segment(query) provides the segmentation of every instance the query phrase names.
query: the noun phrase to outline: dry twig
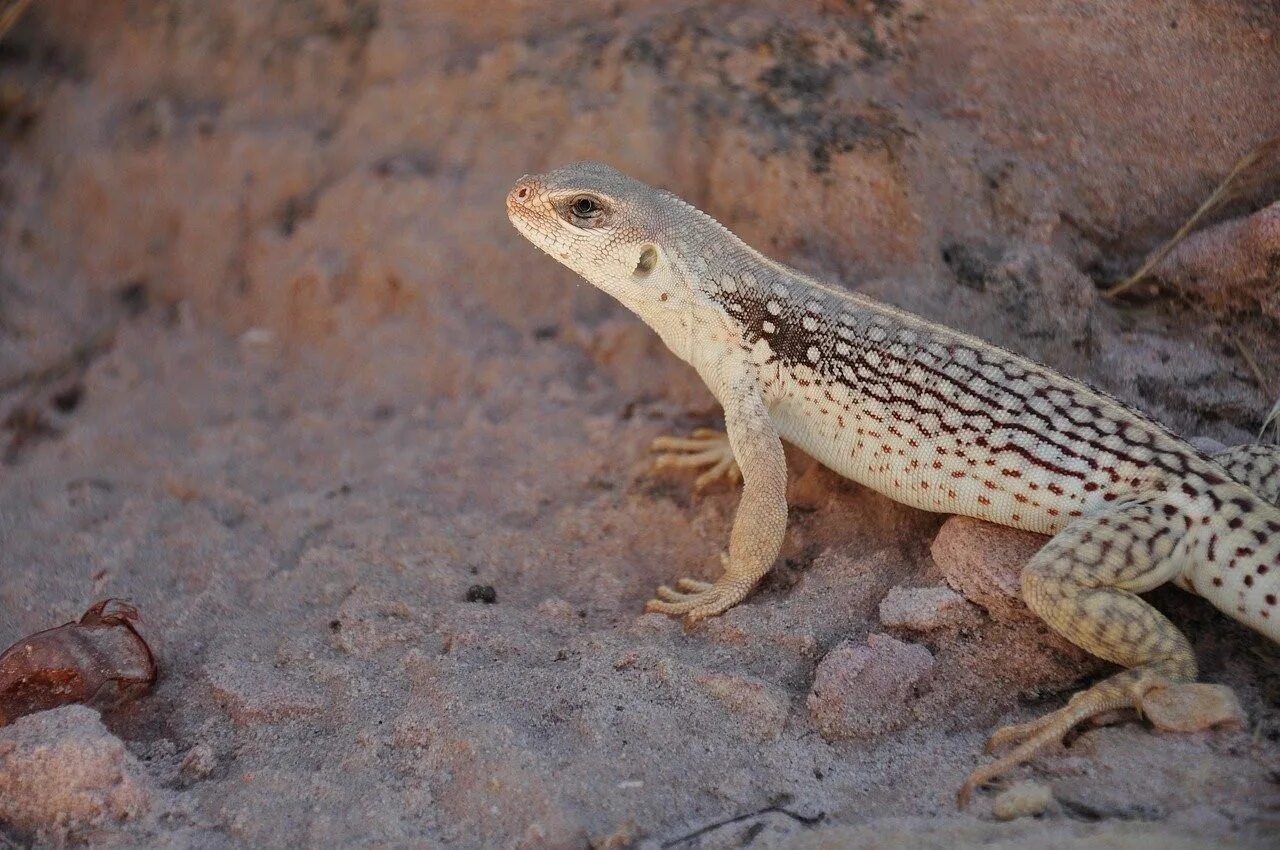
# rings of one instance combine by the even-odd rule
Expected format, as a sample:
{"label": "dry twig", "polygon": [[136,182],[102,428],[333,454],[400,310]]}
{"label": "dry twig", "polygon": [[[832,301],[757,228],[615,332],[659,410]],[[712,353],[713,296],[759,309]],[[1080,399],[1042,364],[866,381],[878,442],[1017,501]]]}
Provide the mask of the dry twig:
{"label": "dry twig", "polygon": [[32,0],[16,0],[12,4],[0,11],[0,40],[13,27],[26,9],[30,4]]}
{"label": "dry twig", "polygon": [[1280,162],[1280,135],[1263,142],[1237,161],[1227,176],[1173,236],[1151,255],[1136,272],[1120,283],[1106,291],[1106,297],[1113,298],[1125,292],[1144,279],[1192,230],[1204,217],[1222,205],[1239,197],[1249,187],[1246,178],[1259,165],[1274,165]]}

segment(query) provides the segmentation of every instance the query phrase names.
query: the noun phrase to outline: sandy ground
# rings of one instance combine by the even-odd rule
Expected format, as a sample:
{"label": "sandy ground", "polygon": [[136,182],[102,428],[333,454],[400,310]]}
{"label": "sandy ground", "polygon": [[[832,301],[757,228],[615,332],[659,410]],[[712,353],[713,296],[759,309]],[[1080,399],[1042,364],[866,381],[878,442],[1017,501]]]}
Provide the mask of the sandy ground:
{"label": "sandy ground", "polygon": [[[0,417],[23,412],[0,436],[0,645],[73,618],[103,596],[131,599],[161,663],[161,681],[146,699],[102,714],[77,706],[32,716],[0,731],[0,845],[522,847],[1264,847],[1280,837],[1280,665],[1273,645],[1173,589],[1152,596],[1191,636],[1207,679],[1235,687],[1249,718],[1247,729],[1172,737],[1131,722],[1090,731],[1014,774],[1049,787],[1053,800],[1037,819],[995,823],[989,791],[963,814],[952,799],[992,727],[1049,711],[1102,669],[1025,617],[1000,583],[1021,543],[898,505],[836,477],[790,448],[792,519],[780,564],[748,602],[695,630],[640,610],[656,585],[683,574],[714,575],[738,497],[727,487],[694,498],[688,477],[652,471],[645,447],[654,436],[717,422],[714,400],[638,321],[527,245],[507,224],[501,199],[519,174],[590,156],[680,192],[771,255],[824,278],[982,335],[1102,386],[1189,436],[1248,441],[1280,388],[1280,330],[1261,310],[1212,313],[1193,301],[1146,295],[1117,307],[1098,295],[1187,217],[1237,157],[1280,126],[1280,11],[1274,3],[881,2],[584,4],[237,0],[225,3],[46,0],[0,46]],[[473,584],[492,588],[496,602],[466,601]],[[1261,207],[1254,195],[1222,215]]]}

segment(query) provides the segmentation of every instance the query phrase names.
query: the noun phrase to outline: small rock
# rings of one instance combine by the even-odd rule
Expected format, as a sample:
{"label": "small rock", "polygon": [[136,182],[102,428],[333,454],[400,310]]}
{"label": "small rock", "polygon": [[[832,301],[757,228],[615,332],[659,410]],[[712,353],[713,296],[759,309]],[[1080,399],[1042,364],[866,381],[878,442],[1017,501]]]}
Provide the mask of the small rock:
{"label": "small rock", "polygon": [[216,767],[217,761],[214,751],[208,744],[201,743],[192,747],[183,758],[179,766],[180,773],[183,779],[190,781],[205,778],[211,774]]}
{"label": "small rock", "polygon": [[1013,785],[996,796],[992,804],[992,813],[998,820],[1009,821],[1024,817],[1033,817],[1044,813],[1053,801],[1053,797],[1050,788],[1035,781],[1021,781]]}
{"label": "small rock", "polygon": [[1047,541],[1046,537],[966,517],[954,516],[944,523],[931,545],[931,555],[943,573],[948,584],[969,600],[983,607],[993,619],[1006,624],[1038,620],[1035,615],[1022,601],[1020,595],[1020,574],[1025,565]]}
{"label": "small rock", "polygon": [[882,625],[887,628],[899,628],[921,632],[929,632],[943,629],[977,625],[980,619],[977,609],[959,594],[947,587],[938,586],[919,588],[896,587],[891,589],[880,603],[879,614]]}
{"label": "small rock", "polygon": [[562,599],[553,597],[544,600],[539,603],[536,610],[542,616],[553,622],[560,623],[574,623],[580,620],[577,610],[572,604]]}
{"label": "small rock", "polygon": [[903,642],[887,635],[871,634],[865,647],[844,641],[825,656],[818,666],[807,704],[814,723],[826,740],[865,739],[899,728],[914,717],[909,706],[916,696],[916,689],[926,678],[934,666],[934,657],[926,647]]}
{"label": "small rock", "polygon": [[475,584],[469,587],[465,595],[465,601],[470,602],[481,602],[487,604],[494,604],[497,600],[496,590],[492,586]]}
{"label": "small rock", "polygon": [[740,721],[742,730],[751,738],[762,741],[775,739],[782,731],[789,713],[789,704],[784,694],[760,681],[746,678],[717,673],[704,673],[695,677],[695,681],[709,694],[724,705]]}
{"label": "small rock", "polygon": [[104,727],[96,711],[81,705],[72,705],[27,716],[0,730],[0,822],[31,833],[64,835],[73,830],[102,826],[108,822],[141,817],[154,806],[156,793],[141,765],[120,740]]}

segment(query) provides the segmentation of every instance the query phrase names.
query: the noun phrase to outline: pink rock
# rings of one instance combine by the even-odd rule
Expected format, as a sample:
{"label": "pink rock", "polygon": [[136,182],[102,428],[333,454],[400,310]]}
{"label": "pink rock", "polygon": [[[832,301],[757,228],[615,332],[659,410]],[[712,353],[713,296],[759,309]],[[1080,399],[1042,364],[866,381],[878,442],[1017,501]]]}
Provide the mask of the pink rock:
{"label": "pink rock", "polygon": [[947,587],[934,587],[914,588],[896,587],[891,589],[879,605],[880,623],[887,628],[898,628],[920,632],[929,632],[952,628],[978,625],[982,614],[959,594]]}
{"label": "pink rock", "polygon": [[872,634],[862,647],[846,641],[835,647],[819,664],[807,703],[814,723],[826,740],[865,739],[894,730],[912,719],[911,704],[915,697],[915,690],[928,676],[935,663],[931,652],[922,645],[906,643],[886,635]]}
{"label": "pink rock", "polygon": [[956,515],[945,522],[932,543],[931,554],[947,583],[970,601],[984,608],[994,622],[981,641],[969,645],[973,654],[969,664],[993,681],[1003,680],[1006,687],[1021,688],[1046,685],[1064,686],[1097,670],[1098,660],[1056,632],[1025,605],[1020,596],[1020,571],[1047,541],[1047,537]]}
{"label": "pink rock", "polygon": [[1021,600],[1019,580],[1022,569],[1030,559],[1047,541],[1046,537],[966,517],[956,516],[946,521],[931,544],[931,554],[949,585],[969,600],[983,607],[994,620],[1006,623],[1023,622],[1037,619]]}
{"label": "pink rock", "polygon": [[695,681],[733,714],[749,737],[762,741],[775,739],[783,729],[789,712],[789,702],[783,692],[759,680],[718,673],[704,673],[695,677]]}
{"label": "pink rock", "polygon": [[61,834],[104,825],[110,822],[141,817],[153,807],[156,793],[138,760],[103,725],[96,711],[79,704],[30,715],[0,730],[0,822],[40,835]]}

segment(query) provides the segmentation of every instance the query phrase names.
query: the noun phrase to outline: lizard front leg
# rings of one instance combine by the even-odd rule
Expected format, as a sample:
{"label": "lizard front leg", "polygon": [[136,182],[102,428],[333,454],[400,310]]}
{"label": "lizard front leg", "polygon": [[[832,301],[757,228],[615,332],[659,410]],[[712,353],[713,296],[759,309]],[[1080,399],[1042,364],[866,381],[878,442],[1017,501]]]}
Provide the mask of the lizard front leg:
{"label": "lizard front leg", "polygon": [[687,578],[676,581],[677,590],[662,585],[657,591],[658,598],[646,604],[646,611],[685,616],[689,623],[721,613],[744,599],[772,566],[781,547],[786,525],[786,464],[781,441],[760,391],[748,382],[723,395],[729,445],[743,476],[744,488],[731,533],[728,554],[722,557],[725,572],[713,583]]}

